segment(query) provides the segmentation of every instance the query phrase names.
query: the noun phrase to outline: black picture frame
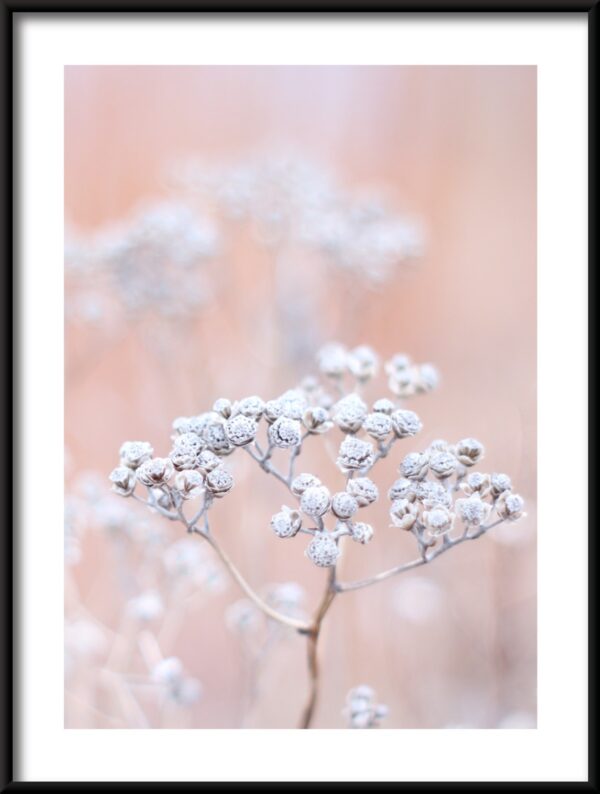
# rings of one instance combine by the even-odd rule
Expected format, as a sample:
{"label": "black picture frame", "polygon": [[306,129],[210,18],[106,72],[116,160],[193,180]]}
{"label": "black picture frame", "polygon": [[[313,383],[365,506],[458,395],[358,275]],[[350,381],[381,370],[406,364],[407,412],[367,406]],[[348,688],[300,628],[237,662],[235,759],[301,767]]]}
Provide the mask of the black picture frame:
{"label": "black picture frame", "polygon": [[[588,199],[588,309],[593,309],[592,301],[596,255],[597,125],[597,45],[599,18],[598,0],[456,0],[380,0],[367,13],[358,4],[324,3],[313,0],[285,3],[263,2],[260,9],[252,8],[250,3],[231,0],[212,2],[197,0],[171,0],[168,4],[155,0],[17,0],[0,0],[0,45],[3,53],[0,104],[3,119],[0,164],[1,201],[0,234],[5,253],[2,274],[7,305],[2,319],[4,368],[12,387],[4,389],[4,454],[1,459],[4,481],[12,483],[12,498],[5,529],[1,534],[0,621],[1,652],[0,660],[0,791],[111,791],[208,790],[214,787],[234,787],[233,783],[95,783],[15,782],[16,727],[19,719],[15,701],[14,676],[18,671],[17,650],[19,629],[17,618],[15,563],[18,556],[19,507],[18,502],[18,484],[12,476],[19,454],[19,272],[15,230],[18,219],[13,211],[19,187],[13,167],[18,136],[15,130],[14,111],[19,101],[15,64],[18,59],[14,38],[14,21],[17,14],[93,13],[100,14],[182,13],[186,12],[252,16],[270,14],[309,14],[319,17],[344,14],[377,16],[382,14],[421,13],[524,15],[586,13],[588,18],[588,150],[589,176]],[[457,791],[478,790],[599,791],[595,757],[596,699],[595,564],[596,560],[596,527],[588,525],[589,619],[589,653],[588,782],[526,783],[517,781],[502,783],[390,783],[368,784],[330,783],[330,787],[344,790],[367,787]],[[247,787],[263,790],[275,788],[279,783],[247,783]],[[593,411],[589,419],[590,436],[593,440]],[[291,790],[307,784],[285,783]],[[589,332],[593,327],[594,312],[590,311]],[[592,395],[593,381],[590,377],[588,395]]]}

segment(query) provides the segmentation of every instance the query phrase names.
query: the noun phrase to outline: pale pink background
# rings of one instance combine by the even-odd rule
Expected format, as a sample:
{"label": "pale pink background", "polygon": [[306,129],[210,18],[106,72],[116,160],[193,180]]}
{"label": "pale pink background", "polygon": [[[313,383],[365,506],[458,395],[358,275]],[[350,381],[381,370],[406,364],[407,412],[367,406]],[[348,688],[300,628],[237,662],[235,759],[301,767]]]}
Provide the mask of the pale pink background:
{"label": "pale pink background", "polygon": [[[325,279],[316,298],[328,333],[349,345],[366,341],[385,355],[401,350],[438,366],[443,378],[440,390],[412,404],[426,426],[416,448],[439,436],[453,440],[472,434],[487,445],[486,471],[508,471],[528,503],[528,518],[501,535],[518,536],[518,543],[501,543],[488,537],[454,551],[420,573],[442,587],[442,605],[429,622],[416,625],[398,616],[394,608],[395,580],[340,598],[333,607],[323,645],[324,691],[315,726],[343,727],[340,711],[348,688],[368,682],[392,711],[385,727],[496,726],[536,722],[536,73],[533,67],[69,67],[65,73],[65,216],[77,227],[88,232],[125,215],[139,200],[165,194],[165,165],[176,157],[197,153],[209,160],[233,159],[274,146],[290,146],[331,166],[347,186],[378,186],[427,222],[429,247],[419,269],[366,296],[360,316],[348,319]],[[148,438],[160,453],[167,453],[172,418],[209,409],[216,397],[258,393],[268,400],[299,378],[283,356],[272,314],[259,321],[270,301],[269,261],[243,236],[225,265],[226,288],[184,339],[169,335],[170,355],[159,355],[135,329],[121,337],[77,377],[66,380],[66,432],[70,483],[84,470],[107,474],[116,463],[119,444],[127,438]],[[267,523],[284,499],[280,486],[238,462],[236,494],[219,506],[223,542],[256,584],[297,579],[306,585],[314,603],[325,576],[304,559],[301,545],[286,545],[271,534]],[[239,722],[242,676],[235,640],[223,625],[223,609],[240,595],[232,588],[190,615],[173,648],[202,683],[206,694],[187,719],[194,727],[235,727]],[[250,724],[262,727],[293,727],[305,691],[303,640],[294,637],[274,655],[263,677],[261,706],[251,715]],[[86,535],[83,560],[74,573],[84,609],[114,629],[122,606],[108,541],[99,533]],[[351,548],[343,565],[348,575],[363,576],[411,554],[409,545],[389,528],[384,504],[374,517],[378,535],[368,548]],[[87,707],[84,689],[67,698],[67,726],[106,727],[122,724],[108,701],[103,715]],[[66,338],[67,361],[94,343],[81,334]],[[381,484],[392,482],[399,453],[381,472]]]}

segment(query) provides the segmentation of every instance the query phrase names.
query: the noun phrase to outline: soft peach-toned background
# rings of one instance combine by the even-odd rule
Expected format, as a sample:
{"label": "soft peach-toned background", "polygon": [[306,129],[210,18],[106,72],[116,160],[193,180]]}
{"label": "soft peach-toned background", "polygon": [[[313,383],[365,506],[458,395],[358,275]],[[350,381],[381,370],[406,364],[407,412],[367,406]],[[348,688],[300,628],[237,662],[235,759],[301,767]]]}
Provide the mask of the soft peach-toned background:
{"label": "soft peach-toned background", "polygon": [[[350,686],[368,682],[391,710],[385,727],[534,725],[536,708],[536,72],[532,67],[69,67],[65,73],[65,199],[67,220],[79,230],[92,231],[127,214],[140,200],[166,194],[165,168],[173,159],[192,154],[211,160],[234,160],[250,153],[284,145],[327,164],[348,187],[380,187],[398,204],[423,218],[428,230],[428,251],[417,269],[364,296],[361,314],[348,317],[328,281],[311,285],[325,334],[351,345],[366,341],[385,355],[405,350],[418,361],[433,361],[442,373],[441,389],[413,404],[426,426],[414,449],[439,436],[453,440],[472,434],[487,445],[486,471],[508,471],[528,503],[528,519],[497,535],[458,549],[417,574],[441,587],[439,604],[427,621],[413,622],[396,609],[399,580],[341,597],[333,607],[323,645],[324,687],[316,727],[341,727],[343,699]],[[66,383],[66,445],[69,452],[68,487],[84,472],[107,473],[115,465],[119,443],[128,438],[146,438],[166,454],[172,418],[209,409],[216,397],[257,393],[268,399],[296,382],[300,374],[287,357],[270,307],[270,262],[249,239],[239,234],[223,266],[224,289],[185,335],[168,335],[161,353],[136,329],[123,334]],[[324,576],[304,559],[301,547],[279,542],[268,529],[269,517],[283,501],[282,489],[239,461],[236,504],[219,505],[224,542],[254,583],[302,580],[314,603]],[[239,724],[244,676],[236,640],[223,625],[223,610],[240,596],[233,588],[190,613],[171,649],[203,683],[204,696],[187,718],[194,727],[234,727]],[[118,632],[122,601],[109,542],[101,533],[87,532],[81,563],[71,572],[78,589],[76,598],[69,588],[68,606]],[[270,658],[262,676],[260,705],[250,714],[249,725],[290,728],[296,721],[305,690],[303,640],[293,637]],[[344,565],[349,575],[368,574],[411,552],[404,539],[391,531],[382,505],[376,538],[368,548],[351,548]],[[66,725],[108,728],[124,724],[110,700],[92,708],[87,698],[101,674],[95,667],[84,683],[67,686]],[[66,336],[67,367],[94,343],[81,329]],[[387,464],[381,482],[391,482],[398,455]]]}

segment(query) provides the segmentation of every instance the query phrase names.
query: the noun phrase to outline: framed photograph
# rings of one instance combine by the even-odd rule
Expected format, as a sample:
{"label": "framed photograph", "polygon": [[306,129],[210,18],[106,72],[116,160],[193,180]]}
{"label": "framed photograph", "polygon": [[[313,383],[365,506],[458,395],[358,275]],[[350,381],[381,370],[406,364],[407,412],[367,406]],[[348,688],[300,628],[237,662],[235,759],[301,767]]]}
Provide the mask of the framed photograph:
{"label": "framed photograph", "polygon": [[474,3],[470,13],[413,12],[407,5],[370,13],[212,13],[201,7],[113,10],[108,3],[48,9],[10,1],[2,6],[5,48],[4,234],[16,290],[13,406],[15,502],[13,534],[5,533],[3,786],[130,783],[400,783],[441,787],[457,783],[596,785],[591,758],[589,590],[593,543],[587,524],[587,422],[588,264],[595,242],[589,213],[595,193],[595,8],[586,3],[541,6],[527,15]]}

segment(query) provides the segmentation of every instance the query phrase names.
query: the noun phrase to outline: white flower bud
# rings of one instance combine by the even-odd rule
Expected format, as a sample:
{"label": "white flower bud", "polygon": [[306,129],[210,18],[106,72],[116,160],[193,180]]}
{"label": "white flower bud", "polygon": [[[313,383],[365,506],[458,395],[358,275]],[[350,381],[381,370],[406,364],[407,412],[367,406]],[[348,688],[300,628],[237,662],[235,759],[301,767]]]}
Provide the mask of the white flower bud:
{"label": "white flower bud", "polygon": [[451,476],[456,470],[458,463],[454,455],[448,452],[437,452],[430,456],[429,466],[434,475],[440,479],[444,479]]}
{"label": "white flower bud", "polygon": [[253,418],[252,419],[241,413],[228,420],[225,424],[225,433],[230,442],[235,446],[243,446],[253,441],[256,435],[258,427],[257,423]]}
{"label": "white flower bud", "polygon": [[343,432],[350,433],[354,433],[360,430],[367,415],[367,405],[357,394],[353,393],[341,399],[334,405],[334,421]]}
{"label": "white flower bud", "polygon": [[397,410],[392,413],[391,418],[392,423],[395,434],[400,438],[413,437],[422,430],[422,424],[418,416],[415,412],[408,410]]}
{"label": "white flower bud", "polygon": [[524,504],[524,499],[519,495],[506,491],[501,494],[496,503],[495,508],[497,513],[500,518],[511,521],[517,520],[525,515],[523,512]]}
{"label": "white flower bud", "polygon": [[136,482],[136,476],[134,470],[126,466],[119,466],[114,469],[109,476],[109,479],[112,483],[112,490],[118,494],[124,496],[129,496],[134,490]]}
{"label": "white flower bud", "polygon": [[180,494],[182,498],[187,500],[195,498],[203,492],[204,488],[204,480],[203,476],[199,471],[193,470],[184,470],[175,475],[175,487]]}
{"label": "white flower bud", "polygon": [[362,382],[366,381],[373,377],[377,371],[379,363],[378,357],[371,347],[363,345],[353,349],[348,355],[347,360],[347,365],[349,370],[356,379]]}
{"label": "white flower bud", "polygon": [[202,450],[197,457],[196,461],[196,465],[199,470],[205,474],[215,469],[221,465],[221,459],[213,452],[209,450]]}
{"label": "white flower bud", "polygon": [[205,446],[204,442],[200,436],[193,432],[186,432],[175,437],[173,442],[174,444],[174,449],[178,450],[187,451],[191,453],[198,453]]}
{"label": "white flower bud", "polygon": [[302,422],[309,432],[316,434],[320,434],[326,432],[333,426],[333,422],[329,418],[329,413],[325,408],[318,406],[310,407],[303,413]]}
{"label": "white flower bud", "polygon": [[414,452],[407,454],[400,465],[400,471],[403,476],[409,479],[418,480],[424,478],[428,472],[429,458],[427,454]]}
{"label": "white flower bud", "polygon": [[244,398],[235,404],[235,408],[234,412],[242,415],[246,417],[254,419],[258,421],[262,415],[265,409],[265,403],[259,396],[254,395],[249,397]]}
{"label": "white flower bud", "polygon": [[435,538],[448,533],[452,530],[454,523],[455,515],[442,505],[438,505],[427,511],[424,511],[423,518],[428,535]]}
{"label": "white flower bud", "polygon": [[417,390],[423,392],[428,392],[436,388],[439,383],[439,374],[437,369],[431,364],[422,364],[418,369]]}
{"label": "white flower bud", "polygon": [[298,511],[283,506],[281,512],[274,515],[271,520],[271,527],[277,536],[281,538],[287,538],[294,537],[300,529],[302,524],[302,520]]}
{"label": "white flower bud", "polygon": [[368,543],[372,538],[374,533],[372,525],[362,522],[352,523],[351,528],[351,539],[364,545]]}
{"label": "white flower bud", "polygon": [[148,590],[129,600],[127,607],[128,613],[137,620],[145,622],[150,622],[159,618],[163,615],[164,609],[163,603],[160,594],[156,591],[152,590]]}
{"label": "white flower bud", "polygon": [[379,412],[374,412],[367,415],[364,421],[363,428],[367,434],[376,440],[383,441],[388,437],[392,430],[392,420],[387,414]]}
{"label": "white flower bud", "polygon": [[225,398],[220,398],[215,401],[212,411],[216,413],[222,417],[226,419],[230,418],[232,414],[232,405],[231,401]]}
{"label": "white flower bud", "polygon": [[211,492],[214,497],[219,498],[223,497],[226,493],[230,491],[233,486],[234,482],[233,478],[230,472],[222,466],[214,469],[206,475],[206,487]]}
{"label": "white flower bud", "polygon": [[331,502],[330,493],[326,486],[312,486],[306,489],[301,496],[300,503],[301,510],[306,514],[314,518],[318,518],[324,514],[329,510]]}
{"label": "white flower bud", "polygon": [[149,460],[153,454],[153,448],[148,442],[132,441],[128,441],[123,444],[120,449],[120,456],[122,464],[132,469],[137,469],[143,463]]}
{"label": "white flower bud", "polygon": [[301,473],[295,477],[291,484],[291,490],[294,495],[301,496],[308,487],[321,485],[321,481],[314,475],[307,473]]}
{"label": "white flower bud", "polygon": [[473,526],[479,526],[485,522],[491,511],[491,506],[481,500],[479,494],[475,494],[467,498],[456,500],[455,505],[458,514],[464,523]]}
{"label": "white flower bud", "polygon": [[164,685],[171,685],[180,680],[183,674],[183,666],[180,660],[175,657],[167,657],[156,664],[152,672],[152,677],[155,682]]}
{"label": "white flower bud", "polygon": [[491,481],[489,475],[476,472],[472,472],[467,477],[465,482],[460,485],[461,490],[468,496],[478,493],[483,498],[484,498],[494,491],[490,486]]}
{"label": "white flower bud", "polygon": [[426,507],[430,508],[439,505],[450,508],[452,504],[452,498],[446,489],[440,483],[425,481],[413,483],[413,492],[418,500]]}
{"label": "white flower bud", "polygon": [[345,347],[336,343],[330,343],[321,348],[317,354],[317,358],[319,370],[324,374],[330,377],[338,378],[343,376],[346,371],[347,365],[347,352]]}
{"label": "white flower bud", "polygon": [[223,420],[214,413],[214,418],[206,424],[203,433],[203,437],[209,449],[216,454],[221,455],[225,455],[231,453],[234,448],[226,434]]}
{"label": "white flower bud", "polygon": [[385,363],[385,372],[391,377],[395,377],[408,369],[411,365],[411,359],[405,354],[400,354],[396,354]]}
{"label": "white flower bud", "polygon": [[283,404],[280,400],[276,399],[275,400],[271,400],[265,403],[264,414],[265,418],[270,425],[283,415]]}
{"label": "white flower bud", "polygon": [[153,458],[143,463],[136,471],[136,476],[141,483],[149,487],[158,486],[166,483],[170,478],[175,470],[172,461],[168,458]]}
{"label": "white flower bud", "polygon": [[378,488],[372,480],[367,477],[359,477],[349,480],[346,487],[348,492],[357,500],[359,507],[365,507],[375,502],[379,496]]}
{"label": "white flower bud", "polygon": [[480,442],[472,438],[467,438],[458,442],[455,448],[456,456],[460,462],[466,466],[471,466],[480,461],[484,455],[484,447]]}
{"label": "white flower bud", "polygon": [[306,555],[313,563],[319,567],[331,567],[335,565],[340,555],[340,550],[334,540],[325,533],[318,533],[312,540],[306,550]]}
{"label": "white flower bud", "polygon": [[337,518],[344,519],[349,519],[358,511],[359,505],[356,498],[346,491],[336,493],[332,498],[331,507],[333,513]]}
{"label": "white flower bud", "polygon": [[393,483],[388,492],[388,498],[392,501],[403,498],[413,502],[416,498],[415,483],[407,478],[399,478]]}
{"label": "white flower bud", "polygon": [[418,508],[414,503],[405,498],[395,500],[390,507],[390,517],[392,521],[392,525],[400,528],[404,530],[410,530],[415,523],[418,513]]}
{"label": "white flower bud", "polygon": [[301,424],[296,420],[281,416],[269,427],[268,434],[270,443],[279,448],[288,448],[298,446],[301,442]]}
{"label": "white flower bud", "polygon": [[512,485],[510,477],[508,475],[500,473],[495,473],[491,475],[490,483],[491,481],[491,491],[494,496],[498,496],[503,493],[512,489]]}
{"label": "white flower bud", "polygon": [[381,398],[376,401],[373,405],[373,411],[377,413],[383,413],[389,415],[391,415],[395,408],[394,403],[390,400],[386,398]]}
{"label": "white flower bud", "polygon": [[369,442],[363,441],[350,435],[344,440],[340,446],[338,456],[336,463],[342,472],[345,473],[352,471],[358,471],[369,467],[374,463],[373,445]]}

